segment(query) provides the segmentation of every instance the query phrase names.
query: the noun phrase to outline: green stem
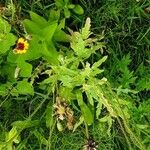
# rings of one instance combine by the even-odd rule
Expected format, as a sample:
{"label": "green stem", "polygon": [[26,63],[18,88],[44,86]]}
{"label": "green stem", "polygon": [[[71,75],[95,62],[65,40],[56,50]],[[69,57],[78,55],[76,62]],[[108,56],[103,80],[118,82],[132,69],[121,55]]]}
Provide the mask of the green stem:
{"label": "green stem", "polygon": [[88,126],[86,122],[84,122],[85,124],[85,131],[87,139],[89,139],[89,137]]}
{"label": "green stem", "polygon": [[28,120],[32,120],[31,119],[38,111],[42,106],[47,99],[49,94],[46,96],[45,97],[42,101],[34,111],[28,118]]}
{"label": "green stem", "polygon": [[51,144],[52,134],[54,130],[54,128],[56,124],[56,119],[52,126],[49,132],[49,136],[48,141],[49,145],[48,143],[46,150],[51,150]]}

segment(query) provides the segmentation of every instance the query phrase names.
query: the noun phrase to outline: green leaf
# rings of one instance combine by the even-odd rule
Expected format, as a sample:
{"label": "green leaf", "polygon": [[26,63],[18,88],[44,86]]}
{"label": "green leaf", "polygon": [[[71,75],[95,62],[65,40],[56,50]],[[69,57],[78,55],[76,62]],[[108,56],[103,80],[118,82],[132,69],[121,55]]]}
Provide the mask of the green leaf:
{"label": "green leaf", "polygon": [[17,150],[23,150],[28,141],[28,140],[30,136],[30,135],[24,139],[23,138],[19,144],[17,144],[16,149]]}
{"label": "green leaf", "polygon": [[58,54],[55,47],[52,42],[49,42],[49,45],[46,45],[46,43],[43,43],[42,47],[43,45],[42,50],[42,55],[50,64],[54,64],[55,65],[59,63],[58,60]]}
{"label": "green leaf", "polygon": [[102,107],[102,103],[99,101],[96,108],[96,118],[98,119],[101,113]]}
{"label": "green leaf", "polygon": [[70,9],[72,9],[76,6],[73,4],[69,4],[68,7]]}
{"label": "green leaf", "polygon": [[64,12],[65,18],[69,18],[71,15],[70,10],[66,8],[64,8]]}
{"label": "green leaf", "polygon": [[83,105],[83,101],[82,92],[78,90],[77,92],[76,90],[76,96],[79,106]]}
{"label": "green leaf", "polygon": [[77,99],[79,105],[83,116],[85,121],[88,125],[91,125],[93,122],[93,118],[94,120],[93,115],[91,111],[88,106],[84,103],[82,95],[82,92],[81,91],[77,91],[76,93]]}
{"label": "green leaf", "polygon": [[58,21],[60,18],[60,10],[56,10],[52,9],[51,8],[49,18],[48,22]]}
{"label": "green leaf", "polygon": [[74,38],[72,44],[71,42],[71,47],[79,57],[83,57],[83,56],[85,49],[85,41],[80,37],[79,36],[77,43],[75,40],[74,42]]}
{"label": "green leaf", "polygon": [[60,76],[59,78],[62,82],[63,86],[65,86],[69,88],[72,88],[72,77],[71,77],[68,75],[62,75],[64,76]]}
{"label": "green leaf", "polygon": [[34,95],[34,90],[32,85],[30,85],[30,82],[29,84],[25,78],[23,81],[18,81],[17,87],[16,87],[18,91],[19,94],[21,94],[28,95],[26,94]]}
{"label": "green leaf", "polygon": [[75,5],[75,8],[74,6],[73,10],[76,14],[81,15],[84,13],[84,9],[79,5]]}
{"label": "green leaf", "polygon": [[84,104],[80,105],[81,111],[85,121],[88,125],[90,125],[94,122],[93,121],[94,118],[92,113],[88,106],[83,102],[83,103]]}
{"label": "green leaf", "polygon": [[25,60],[32,60],[37,59],[41,57],[42,57],[43,45],[43,43],[39,37],[35,35],[34,36],[33,34],[32,39],[29,43],[29,48],[25,54],[22,54],[22,56],[24,59]]}
{"label": "green leaf", "polygon": [[[10,32],[11,28],[11,27],[6,20],[4,20],[1,16],[0,19],[0,34],[6,34]],[[1,36],[0,38],[1,40]]]}
{"label": "green leaf", "polygon": [[14,77],[16,66],[15,65],[8,62],[9,63],[5,63],[2,67],[1,69],[2,73],[2,76],[7,76],[7,81],[8,81],[12,82],[16,80]]}
{"label": "green leaf", "polygon": [[[50,42],[51,41],[57,27],[57,23],[55,22],[51,24],[52,25],[47,26],[40,31],[39,34],[40,35],[41,35],[46,42]],[[37,33],[38,33],[38,32],[37,31]]]}
{"label": "green leaf", "polygon": [[58,42],[67,42],[71,41],[71,36],[65,33],[64,31],[60,30],[56,30],[55,34],[54,35],[54,40]]}
{"label": "green leaf", "polygon": [[102,123],[106,123],[107,121],[108,126],[107,133],[110,137],[111,136],[110,131],[111,131],[112,123],[112,118],[111,117],[106,115],[107,116],[102,117],[104,118],[99,119],[99,122]]}
{"label": "green leaf", "polygon": [[17,129],[19,129],[21,131],[25,129],[30,127],[37,126],[39,124],[39,120],[35,120],[33,121],[29,120],[25,120],[23,121],[16,121],[11,124],[11,125]]}
{"label": "green leaf", "polygon": [[6,96],[8,91],[7,88],[7,86],[5,84],[3,85],[4,84],[0,85],[0,96]]}
{"label": "green leaf", "polygon": [[42,17],[35,13],[31,11],[30,12],[30,16],[33,22],[37,24],[40,28],[43,28],[47,26],[48,24],[48,22]]}
{"label": "green leaf", "polygon": [[90,30],[91,25],[91,21],[90,18],[87,18],[86,21],[85,26],[82,28],[81,33],[83,39],[87,39],[91,33]]}
{"label": "green leaf", "polygon": [[89,93],[91,92],[86,91],[86,94],[89,102],[93,107],[94,105],[94,100],[91,94]]}
{"label": "green leaf", "polygon": [[47,106],[45,113],[46,113],[45,117],[46,121],[46,127],[49,128],[52,126],[53,122],[53,103],[50,101]]}
{"label": "green leaf", "polygon": [[59,32],[60,30],[65,28],[65,19],[62,19],[57,27],[56,31],[54,32]]}
{"label": "green leaf", "polygon": [[75,97],[74,93],[73,93],[71,88],[61,86],[59,89],[59,93],[60,97],[62,97],[66,100],[70,102],[72,99],[75,99]]}
{"label": "green leaf", "polygon": [[12,142],[19,143],[19,137],[18,139],[19,132],[16,127],[13,127],[9,132],[7,138],[6,137],[6,142],[9,142],[7,143],[12,144]]}
{"label": "green leaf", "polygon": [[93,70],[97,69],[102,63],[106,61],[107,57],[108,56],[104,56],[103,58],[93,64],[92,67]]}
{"label": "green leaf", "polygon": [[18,62],[18,66],[20,69],[20,76],[23,77],[30,77],[31,75],[32,69],[32,65],[24,61],[20,61],[22,62]]}
{"label": "green leaf", "polygon": [[62,132],[64,130],[63,126],[59,120],[57,120],[57,127],[58,131]]}
{"label": "green leaf", "polygon": [[60,0],[55,0],[55,5],[59,8],[63,8],[64,4],[65,5],[64,1]]}
{"label": "green leaf", "polygon": [[15,44],[16,38],[13,34],[9,33],[6,35],[5,35],[3,39],[0,39],[0,54],[2,54],[9,50],[11,46]]}
{"label": "green leaf", "polygon": [[141,91],[146,89],[147,91],[150,90],[150,75],[146,75],[148,76],[142,77],[140,78],[136,84],[137,88],[137,89]]}
{"label": "green leaf", "polygon": [[26,19],[23,21],[23,24],[26,30],[29,34],[37,34],[40,30],[41,29],[43,28],[41,27],[40,27],[34,22],[30,20]]}
{"label": "green leaf", "polygon": [[12,50],[11,50],[8,55],[7,57],[7,61],[10,63],[16,63],[17,60],[19,55],[14,54]]}
{"label": "green leaf", "polygon": [[147,129],[150,127],[149,125],[143,124],[136,124],[136,127],[142,130]]}

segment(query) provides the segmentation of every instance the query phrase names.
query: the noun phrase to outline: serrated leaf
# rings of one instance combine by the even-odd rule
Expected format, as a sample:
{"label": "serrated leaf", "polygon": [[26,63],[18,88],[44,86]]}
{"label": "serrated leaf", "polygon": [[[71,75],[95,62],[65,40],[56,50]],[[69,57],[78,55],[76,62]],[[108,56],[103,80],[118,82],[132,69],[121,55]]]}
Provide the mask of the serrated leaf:
{"label": "serrated leaf", "polygon": [[83,56],[85,49],[85,42],[81,37],[77,39],[79,40],[77,41],[78,42],[74,41],[71,43],[71,47],[75,52],[77,55],[81,57],[82,56]]}
{"label": "serrated leaf", "polygon": [[87,18],[86,21],[85,26],[82,28],[81,33],[83,39],[87,39],[91,33],[90,30],[91,25],[91,21],[90,18]]}
{"label": "serrated leaf", "polygon": [[107,57],[108,56],[104,56],[103,58],[93,64],[92,67],[93,70],[97,69],[102,63],[106,61]]}
{"label": "serrated leaf", "polygon": [[110,137],[111,134],[110,133],[112,125],[112,118],[109,116],[104,116],[103,118],[99,119],[99,122],[102,123],[106,123],[107,121],[108,126],[107,133]]}
{"label": "serrated leaf", "polygon": [[59,89],[59,93],[60,97],[62,97],[66,100],[70,102],[72,99],[75,99],[75,97],[74,93],[73,93],[71,88],[61,86]]}

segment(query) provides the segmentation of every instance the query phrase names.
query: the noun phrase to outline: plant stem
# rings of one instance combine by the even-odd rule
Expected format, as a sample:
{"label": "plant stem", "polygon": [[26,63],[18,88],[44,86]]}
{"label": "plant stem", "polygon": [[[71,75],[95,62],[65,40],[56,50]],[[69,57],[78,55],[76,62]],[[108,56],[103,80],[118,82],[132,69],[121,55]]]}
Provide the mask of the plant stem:
{"label": "plant stem", "polygon": [[87,139],[89,139],[89,137],[88,126],[86,122],[84,122],[85,124],[85,131]]}
{"label": "plant stem", "polygon": [[34,111],[28,118],[30,121],[31,119],[37,112],[42,106],[47,99],[49,94],[46,96],[45,97],[42,101]]}

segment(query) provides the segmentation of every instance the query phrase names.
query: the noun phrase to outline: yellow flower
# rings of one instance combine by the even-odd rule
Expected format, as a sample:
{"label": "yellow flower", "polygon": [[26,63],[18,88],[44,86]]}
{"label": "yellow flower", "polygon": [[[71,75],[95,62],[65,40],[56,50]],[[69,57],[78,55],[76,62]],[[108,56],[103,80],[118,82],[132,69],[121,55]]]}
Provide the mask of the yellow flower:
{"label": "yellow flower", "polygon": [[22,54],[27,52],[29,45],[28,41],[22,38],[19,38],[15,49],[12,51],[16,54]]}

